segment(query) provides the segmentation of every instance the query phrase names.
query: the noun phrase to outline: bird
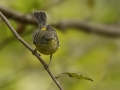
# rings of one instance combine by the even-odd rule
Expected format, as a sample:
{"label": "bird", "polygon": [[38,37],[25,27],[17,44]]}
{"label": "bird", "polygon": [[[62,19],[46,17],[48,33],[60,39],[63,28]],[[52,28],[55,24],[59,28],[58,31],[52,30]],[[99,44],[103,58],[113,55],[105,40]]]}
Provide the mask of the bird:
{"label": "bird", "polygon": [[33,14],[38,24],[38,29],[33,32],[33,43],[36,47],[34,51],[38,51],[42,54],[46,55],[50,55],[50,59],[49,64],[49,66],[52,59],[53,54],[57,51],[60,46],[58,36],[56,31],[51,25],[47,24],[47,22],[46,18],[47,20],[45,12],[41,11],[35,11],[37,12],[33,12]]}

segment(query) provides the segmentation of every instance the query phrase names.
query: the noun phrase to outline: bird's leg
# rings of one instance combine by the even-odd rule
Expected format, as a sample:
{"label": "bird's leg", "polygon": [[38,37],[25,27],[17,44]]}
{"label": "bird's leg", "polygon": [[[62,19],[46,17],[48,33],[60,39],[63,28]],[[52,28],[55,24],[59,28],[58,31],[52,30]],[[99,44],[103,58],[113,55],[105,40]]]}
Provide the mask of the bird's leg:
{"label": "bird's leg", "polygon": [[52,58],[52,53],[50,56],[50,60],[48,66],[50,65]]}

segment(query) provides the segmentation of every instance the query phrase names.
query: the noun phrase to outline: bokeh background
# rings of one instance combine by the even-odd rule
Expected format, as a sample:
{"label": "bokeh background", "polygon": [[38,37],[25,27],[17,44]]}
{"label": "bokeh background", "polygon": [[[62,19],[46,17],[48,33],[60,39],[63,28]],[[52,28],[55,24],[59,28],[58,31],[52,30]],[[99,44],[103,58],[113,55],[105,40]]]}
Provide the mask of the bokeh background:
{"label": "bokeh background", "polygon": [[[60,43],[60,48],[53,56],[52,62],[50,66],[51,71],[53,72],[55,76],[59,75],[60,73],[67,72],[72,72],[80,74],[84,76],[92,78],[94,82],[79,79],[71,78],[66,75],[63,75],[58,79],[60,83],[65,90],[120,90],[120,38],[119,40],[120,33],[116,38],[116,35],[110,35],[102,34],[91,32],[86,32],[86,30],[81,28],[76,28],[76,26],[68,27],[63,26],[59,27],[55,27],[58,34],[59,39]],[[120,29],[120,0],[0,0],[0,10],[7,9],[7,11],[15,11],[15,14],[21,13],[23,15],[31,15],[33,11],[46,11],[48,23],[55,26],[60,22],[66,20],[71,20],[84,22],[88,22],[93,23],[93,26],[101,24],[109,27],[113,27],[118,28],[118,32]],[[4,22],[0,18],[0,90],[59,90],[55,84],[36,57],[32,55],[32,53],[15,38]],[[3,13],[10,21],[13,26],[24,40],[34,48],[35,48],[32,42],[32,34],[37,27],[37,25],[33,24],[25,23],[15,20],[14,17],[9,18],[9,15]],[[49,61],[49,56],[41,55],[41,56],[46,63],[50,62]],[[71,23],[73,22],[68,22]]]}

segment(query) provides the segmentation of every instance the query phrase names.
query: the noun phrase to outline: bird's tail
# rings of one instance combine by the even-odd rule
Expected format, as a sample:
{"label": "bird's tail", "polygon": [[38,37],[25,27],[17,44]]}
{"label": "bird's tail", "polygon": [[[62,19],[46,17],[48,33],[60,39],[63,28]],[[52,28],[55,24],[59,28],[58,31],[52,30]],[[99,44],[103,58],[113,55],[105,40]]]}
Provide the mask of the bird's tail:
{"label": "bird's tail", "polygon": [[33,13],[38,23],[38,26],[43,25],[47,24],[46,23],[46,16],[45,12],[35,12]]}

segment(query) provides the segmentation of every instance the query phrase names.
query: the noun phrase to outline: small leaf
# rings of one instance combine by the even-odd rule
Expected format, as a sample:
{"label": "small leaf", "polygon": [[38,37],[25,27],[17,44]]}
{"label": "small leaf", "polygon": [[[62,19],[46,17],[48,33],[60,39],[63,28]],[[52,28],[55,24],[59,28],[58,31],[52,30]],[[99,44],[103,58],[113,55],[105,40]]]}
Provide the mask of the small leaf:
{"label": "small leaf", "polygon": [[76,74],[76,73],[75,73],[66,72],[62,73],[58,76],[55,78],[59,78],[62,74],[65,74],[71,77],[79,79],[83,79],[93,81],[91,78],[83,76],[83,75]]}

